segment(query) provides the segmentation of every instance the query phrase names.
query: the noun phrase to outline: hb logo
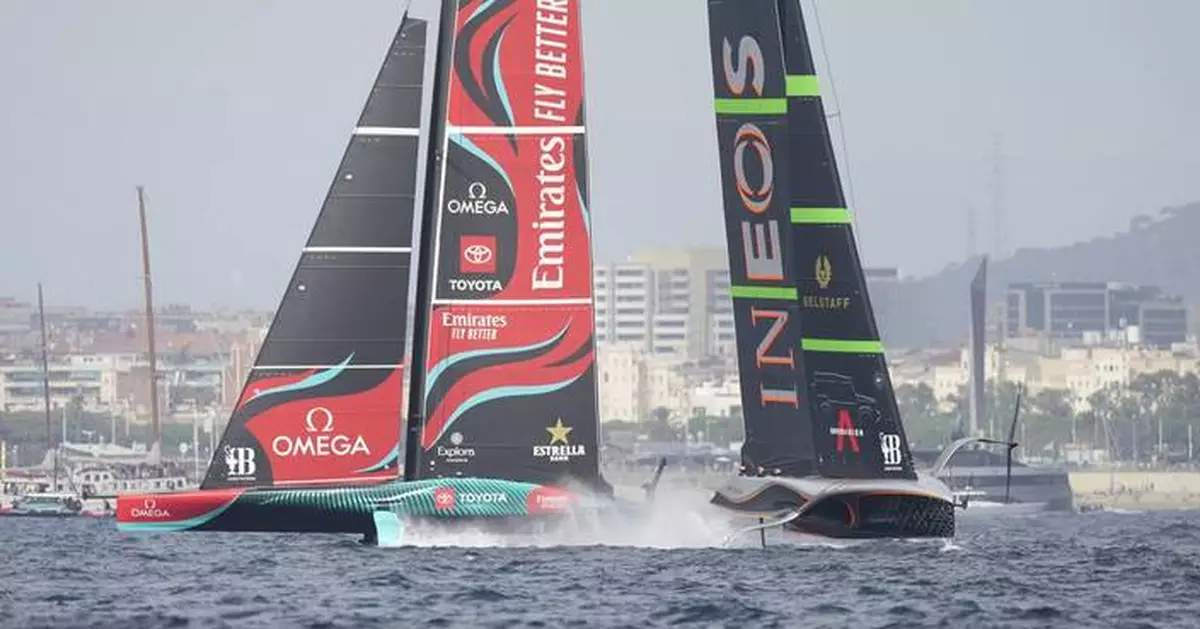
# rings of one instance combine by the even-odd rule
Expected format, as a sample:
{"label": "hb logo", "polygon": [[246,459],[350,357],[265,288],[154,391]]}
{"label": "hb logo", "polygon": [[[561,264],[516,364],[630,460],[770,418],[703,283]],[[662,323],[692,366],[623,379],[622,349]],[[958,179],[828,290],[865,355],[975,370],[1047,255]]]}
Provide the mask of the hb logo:
{"label": "hb logo", "polygon": [[226,447],[225,456],[228,477],[249,477],[254,475],[256,471],[255,453],[254,449],[246,447]]}

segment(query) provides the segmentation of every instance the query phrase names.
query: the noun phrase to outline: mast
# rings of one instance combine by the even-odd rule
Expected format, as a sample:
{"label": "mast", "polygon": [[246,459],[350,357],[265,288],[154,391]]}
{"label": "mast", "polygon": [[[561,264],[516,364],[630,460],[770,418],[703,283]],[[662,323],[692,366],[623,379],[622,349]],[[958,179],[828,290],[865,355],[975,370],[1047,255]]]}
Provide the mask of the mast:
{"label": "mast", "polygon": [[52,457],[52,490],[57,490],[58,468],[58,453],[57,444],[53,431],[51,416],[50,383],[48,364],[48,353],[47,334],[42,285],[39,281],[38,288],[38,303],[41,345],[41,353],[43,384],[44,410],[49,451],[53,453]]}
{"label": "mast", "polygon": [[[423,247],[432,248],[432,239],[424,236],[436,219],[440,200],[436,192],[444,156],[445,112],[448,99],[446,93],[451,71],[449,62],[453,48],[456,10],[454,4],[443,2],[440,9],[430,88],[433,107],[429,125],[428,142],[425,153],[426,165],[423,187],[428,193],[424,196],[422,206],[413,210],[419,214]],[[421,435],[425,414],[424,369],[414,368],[410,377],[409,398],[406,422],[403,431],[404,446],[402,476],[407,479],[417,479],[422,452]],[[431,298],[434,268],[432,255],[419,255],[416,266],[415,306],[413,320],[413,330],[420,331],[427,327],[430,314],[427,304]],[[427,350],[427,341],[423,333],[412,334],[411,361],[417,366]]]}
{"label": "mast", "polygon": [[986,288],[988,259],[985,255],[970,286],[970,318],[968,364],[969,386],[969,424],[968,435],[972,437],[980,436],[980,421],[985,412],[985,389],[986,307]]}
{"label": "mast", "polygon": [[146,324],[148,345],[147,349],[150,375],[150,397],[153,443],[151,452],[152,462],[157,463],[161,453],[161,434],[159,414],[156,360],[155,327],[148,231],[143,186],[137,186],[138,203],[140,223]]}

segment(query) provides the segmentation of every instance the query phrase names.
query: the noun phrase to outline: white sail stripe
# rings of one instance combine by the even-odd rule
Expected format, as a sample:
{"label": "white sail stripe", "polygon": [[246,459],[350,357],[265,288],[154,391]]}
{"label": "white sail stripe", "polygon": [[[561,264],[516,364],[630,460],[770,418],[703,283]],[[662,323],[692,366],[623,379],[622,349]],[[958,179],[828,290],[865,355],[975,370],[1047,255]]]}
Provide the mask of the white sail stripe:
{"label": "white sail stripe", "polygon": [[417,137],[420,135],[420,127],[392,127],[365,126],[354,128],[354,135],[371,136],[386,136]]}
{"label": "white sail stripe", "polygon": [[459,126],[449,125],[447,134],[478,135],[547,135],[580,134],[585,133],[585,126]]}
{"label": "white sail stripe", "polygon": [[252,370],[324,370],[338,368],[338,369],[359,370],[384,369],[389,370],[404,366],[401,364],[357,364],[343,365],[331,364],[329,365],[253,365]]}
{"label": "white sail stripe", "polygon": [[436,305],[467,305],[490,306],[512,306],[535,305],[591,305],[594,301],[589,298],[563,298],[561,299],[532,299],[524,300],[520,299],[508,300],[475,300],[453,299],[436,299],[432,301]]}
{"label": "white sail stripe", "polygon": [[412,253],[412,247],[391,247],[369,246],[310,246],[303,248],[303,252],[308,253]]}

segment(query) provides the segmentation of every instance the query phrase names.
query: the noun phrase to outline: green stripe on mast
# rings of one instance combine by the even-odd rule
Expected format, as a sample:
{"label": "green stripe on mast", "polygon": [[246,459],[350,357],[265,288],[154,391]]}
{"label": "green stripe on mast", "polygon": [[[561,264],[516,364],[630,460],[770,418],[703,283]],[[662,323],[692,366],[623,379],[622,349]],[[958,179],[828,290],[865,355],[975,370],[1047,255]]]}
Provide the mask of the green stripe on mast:
{"label": "green stripe on mast", "polygon": [[851,224],[849,211],[845,208],[791,208],[790,213],[791,217],[790,222],[793,224]]}
{"label": "green stripe on mast", "polygon": [[787,103],[785,98],[716,98],[715,103],[715,109],[718,114],[752,115],[765,114],[787,114]]}
{"label": "green stripe on mast", "polygon": [[786,95],[790,97],[816,97],[820,95],[819,82],[817,75],[790,75],[786,77]]}
{"label": "green stripe on mast", "polygon": [[790,300],[794,301],[798,299],[798,294],[796,288],[782,287],[748,286],[731,286],[730,290],[733,298],[775,299],[778,300]]}
{"label": "green stripe on mast", "polygon": [[884,354],[883,342],[879,341],[802,338],[801,346],[804,351],[835,353],[878,354]]}

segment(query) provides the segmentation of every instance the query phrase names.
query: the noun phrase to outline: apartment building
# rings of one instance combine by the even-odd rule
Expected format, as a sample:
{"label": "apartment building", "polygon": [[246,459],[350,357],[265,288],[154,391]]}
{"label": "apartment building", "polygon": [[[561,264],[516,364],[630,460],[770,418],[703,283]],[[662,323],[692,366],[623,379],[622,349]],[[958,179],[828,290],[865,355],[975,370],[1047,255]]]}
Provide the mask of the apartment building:
{"label": "apartment building", "polygon": [[595,270],[596,322],[598,343],[603,344],[633,344],[653,354],[666,355],[693,359],[732,352],[734,343],[732,305],[729,293],[729,278],[725,250],[716,248],[704,249],[662,249],[635,254],[624,262],[597,266]]}
{"label": "apartment building", "polygon": [[1112,282],[1040,282],[1009,284],[1006,295],[1005,332],[1007,337],[1037,336],[1057,340],[1082,340],[1089,336],[1107,337],[1114,333],[1136,330],[1135,337],[1146,347],[1167,348],[1173,344],[1186,342],[1189,330],[1187,306],[1178,298],[1164,295],[1159,288]]}

